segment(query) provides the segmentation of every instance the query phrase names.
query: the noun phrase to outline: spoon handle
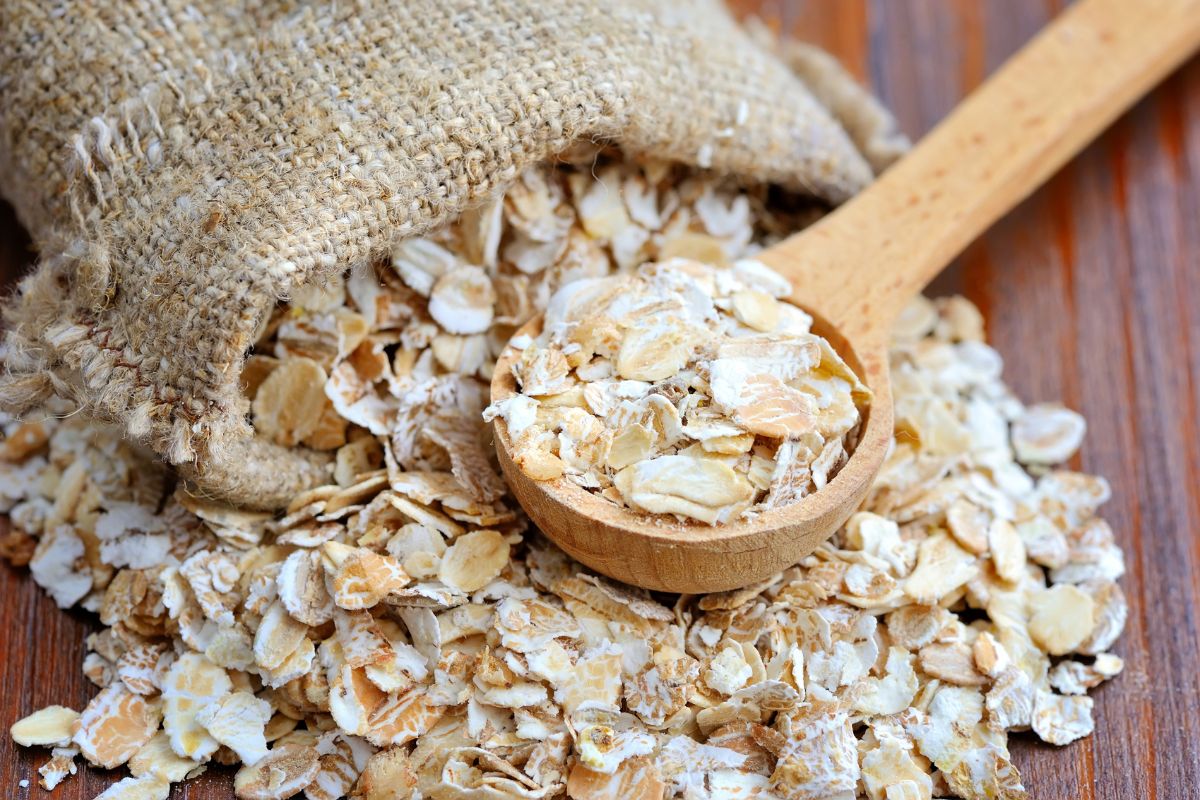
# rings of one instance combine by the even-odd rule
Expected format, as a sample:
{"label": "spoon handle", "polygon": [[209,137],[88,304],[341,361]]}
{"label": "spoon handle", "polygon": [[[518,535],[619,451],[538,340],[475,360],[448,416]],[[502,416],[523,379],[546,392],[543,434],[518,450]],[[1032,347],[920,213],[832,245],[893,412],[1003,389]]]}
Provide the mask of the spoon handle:
{"label": "spoon handle", "polygon": [[1200,0],[1081,0],[1073,4],[1010,59],[872,186],[812,227],[765,251],[760,258],[792,280],[797,289],[792,301],[822,314],[851,340],[886,336],[900,308],[974,239],[1038,187],[1142,95],[1200,48]]}

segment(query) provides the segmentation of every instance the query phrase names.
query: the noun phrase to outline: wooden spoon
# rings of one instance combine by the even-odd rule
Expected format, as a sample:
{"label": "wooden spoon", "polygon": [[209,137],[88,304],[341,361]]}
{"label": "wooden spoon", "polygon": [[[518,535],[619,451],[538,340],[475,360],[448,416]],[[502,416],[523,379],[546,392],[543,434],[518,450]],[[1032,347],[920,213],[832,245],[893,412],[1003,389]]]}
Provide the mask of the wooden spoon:
{"label": "wooden spoon", "polygon": [[[893,420],[887,349],[890,328],[902,307],[977,236],[1036,188],[1135,101],[1200,47],[1200,0],[1081,0],[1070,7],[1014,56],[872,186],[815,225],[758,255],[797,287],[790,300],[814,315],[814,331],[828,338],[874,392],[861,439],[848,462],[827,486],[795,504],[722,526],[681,523],[615,506],[563,479],[544,483],[528,478],[512,460],[505,422],[497,418],[494,431],[500,463],[516,498],[543,532],[574,558],[605,575],[654,590],[693,593],[727,590],[760,581],[798,561],[831,535],[856,510],[880,468],[892,440]],[[511,396],[517,389],[510,367],[520,352],[507,347],[495,369],[491,389],[494,402]],[[518,334],[538,335],[540,317],[521,328]]]}

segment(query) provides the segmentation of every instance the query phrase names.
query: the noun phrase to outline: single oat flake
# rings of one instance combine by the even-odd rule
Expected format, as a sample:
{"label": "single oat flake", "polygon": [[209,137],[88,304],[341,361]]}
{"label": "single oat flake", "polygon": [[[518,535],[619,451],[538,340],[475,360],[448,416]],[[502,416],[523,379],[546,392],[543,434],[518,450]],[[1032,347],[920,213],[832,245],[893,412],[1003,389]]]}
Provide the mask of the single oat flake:
{"label": "single oat flake", "polygon": [[676,167],[592,151],[522,173],[505,194],[449,226],[398,244],[389,262],[295,293],[267,318],[244,376],[247,407],[259,433],[282,445],[329,449],[336,465],[327,484],[297,496],[282,516],[243,512],[199,497],[123,434],[54,399],[33,423],[0,418],[0,498],[12,524],[2,550],[64,607],[78,605],[100,615],[83,666],[97,693],[83,708],[25,708],[10,732],[18,744],[46,749],[42,786],[68,781],[81,764],[127,769],[100,798],[157,800],[212,766],[231,765],[234,797],[270,800],[563,800],[1016,800],[1027,796],[1008,749],[1009,732],[1064,745],[1094,731],[1091,691],[1123,670],[1117,642],[1127,617],[1121,549],[1098,511],[1112,491],[1104,480],[1063,469],[1085,433],[1081,418],[1055,405],[1024,406],[1001,381],[1002,358],[983,341],[982,317],[965,299],[915,300],[901,317],[890,347],[898,435],[874,485],[847,525],[803,561],[751,587],[705,596],[654,595],[590,573],[539,535],[505,491],[490,453],[486,382],[514,327],[545,310],[546,337],[526,340],[516,368],[525,392],[488,411],[504,419],[526,472],[574,483],[637,509],[713,525],[817,491],[848,457],[867,394],[799,310],[782,301],[790,287],[752,256],[800,221],[771,208],[764,193]]}

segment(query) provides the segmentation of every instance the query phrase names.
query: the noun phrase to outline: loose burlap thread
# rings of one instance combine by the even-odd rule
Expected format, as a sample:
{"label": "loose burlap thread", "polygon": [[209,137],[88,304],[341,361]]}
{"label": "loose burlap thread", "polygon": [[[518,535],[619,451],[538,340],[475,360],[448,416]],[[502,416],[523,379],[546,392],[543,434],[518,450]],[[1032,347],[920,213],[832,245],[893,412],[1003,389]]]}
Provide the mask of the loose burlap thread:
{"label": "loose burlap thread", "polygon": [[185,471],[203,492],[247,506],[273,508],[329,476],[328,456],[255,439],[238,379],[245,355],[266,315],[296,287],[381,259],[398,239],[425,231],[500,190],[526,166],[588,139],[810,194],[835,205],[861,189],[902,147],[886,114],[829,59],[807,48],[774,51],[736,26],[723,9],[705,0],[587,2],[583,0],[449,0],[229,3],[218,0],[131,0],[109,3],[14,0],[0,8],[0,186],[35,239],[41,258],[8,306],[2,406],[18,414],[59,393],[90,413],[117,422]]}

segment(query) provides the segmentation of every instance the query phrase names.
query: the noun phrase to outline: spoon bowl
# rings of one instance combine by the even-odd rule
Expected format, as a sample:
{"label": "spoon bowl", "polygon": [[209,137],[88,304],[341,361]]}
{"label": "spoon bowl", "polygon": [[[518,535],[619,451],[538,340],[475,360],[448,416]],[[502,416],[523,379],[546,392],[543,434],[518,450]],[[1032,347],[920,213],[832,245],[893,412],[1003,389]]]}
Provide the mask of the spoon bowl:
{"label": "spoon bowl", "polygon": [[[795,290],[789,300],[814,316],[813,332],[825,337],[874,393],[856,446],[846,464],[826,486],[798,502],[714,527],[641,512],[613,504],[561,478],[544,483],[530,479],[512,459],[510,438],[502,418],[493,423],[499,461],[516,498],[543,532],[572,556],[601,573],[645,588],[684,593],[720,591],[755,583],[800,560],[839,528],[861,503],[885,459],[894,432],[886,345],[894,320],[909,299],[998,218],[1013,208],[1135,101],[1200,48],[1200,0],[1081,0],[1071,5],[870,187],[811,227],[755,256],[789,280]],[[511,368],[518,351],[509,346],[497,362],[491,388],[493,402],[505,399],[517,390]],[[517,332],[534,336],[541,332],[538,318]]]}
{"label": "spoon bowl", "polygon": [[[882,347],[860,354],[824,320],[814,314],[813,332],[825,337],[873,392],[872,402],[866,409],[857,444],[846,464],[823,489],[787,506],[757,512],[750,518],[716,526],[637,511],[611,502],[562,477],[548,482],[531,479],[512,459],[512,441],[502,417],[493,421],[494,439],[501,468],[515,497],[539,529],[572,557],[600,573],[652,590],[683,593],[704,593],[735,589],[767,578],[807,556],[845,522],[860,504],[884,461],[892,438],[892,410],[885,354]],[[509,398],[518,391],[511,367],[521,352],[509,345],[498,360],[491,384],[492,402]],[[534,338],[541,332],[542,319],[539,315],[516,332]]]}

